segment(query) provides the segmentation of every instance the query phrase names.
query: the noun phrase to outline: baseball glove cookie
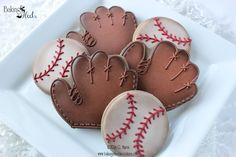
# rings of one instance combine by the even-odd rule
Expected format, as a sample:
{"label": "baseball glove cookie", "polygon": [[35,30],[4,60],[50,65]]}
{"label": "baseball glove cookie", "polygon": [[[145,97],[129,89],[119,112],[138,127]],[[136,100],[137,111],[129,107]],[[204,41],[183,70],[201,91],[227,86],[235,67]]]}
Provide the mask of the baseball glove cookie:
{"label": "baseball glove cookie", "polygon": [[99,50],[111,54],[119,54],[124,47],[130,42],[132,41],[132,37],[134,32],[136,28],[136,20],[134,14],[130,12],[126,12],[121,8],[117,6],[114,6],[108,9],[106,7],[100,6],[95,11],[95,13],[91,12],[87,12],[83,13],[80,17],[80,21],[82,26],[83,33],[81,34],[77,32],[68,32],[67,37],[74,39],[84,44],[88,50],[91,54]]}
{"label": "baseball glove cookie", "polygon": [[[138,89],[146,91],[152,94],[158,98],[163,103],[167,110],[173,109],[191,99],[196,95],[197,91],[197,87],[195,83],[198,77],[199,73],[198,67],[190,61],[189,54],[184,50],[177,49],[175,45],[167,41],[165,41],[158,44],[154,49],[153,54],[151,58],[149,58],[146,52],[143,48],[143,43],[138,42],[134,42],[127,46],[124,52],[120,53],[126,58],[129,65],[137,71],[139,75]],[[140,50],[134,50],[138,48]]]}
{"label": "baseball glove cookie", "polygon": [[55,107],[58,112],[61,116],[71,127],[76,128],[99,128],[101,120],[102,115],[105,108],[112,99],[119,94],[127,90],[136,89],[137,83],[137,77],[135,72],[129,69],[125,59],[117,55],[109,56],[103,52],[99,51],[90,56],[82,55],[76,58],[72,64],[72,75],[74,86],[70,86],[65,80],[59,79],[54,81],[51,87],[51,97]]}

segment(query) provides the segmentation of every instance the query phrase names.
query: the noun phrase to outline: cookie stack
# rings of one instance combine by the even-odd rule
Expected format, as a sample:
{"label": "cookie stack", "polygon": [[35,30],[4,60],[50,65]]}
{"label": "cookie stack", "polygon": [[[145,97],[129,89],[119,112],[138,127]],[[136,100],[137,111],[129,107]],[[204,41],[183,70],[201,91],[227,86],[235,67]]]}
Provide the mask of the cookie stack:
{"label": "cookie stack", "polygon": [[121,7],[116,6],[109,8],[100,6],[93,12],[85,12],[80,16],[81,32],[70,31],[65,38],[61,38],[46,44],[39,50],[39,54],[34,63],[33,70],[33,77],[36,85],[46,93],[50,94],[55,108],[61,117],[73,128],[101,128],[103,138],[109,149],[113,151],[115,155],[122,156],[152,156],[159,152],[163,146],[168,135],[169,125],[166,111],[171,110],[192,99],[197,94],[197,87],[195,83],[198,77],[199,71],[197,66],[190,61],[190,49],[192,41],[183,26],[171,19],[163,17],[157,17],[149,19],[137,25],[136,19],[133,13],[124,11]]}

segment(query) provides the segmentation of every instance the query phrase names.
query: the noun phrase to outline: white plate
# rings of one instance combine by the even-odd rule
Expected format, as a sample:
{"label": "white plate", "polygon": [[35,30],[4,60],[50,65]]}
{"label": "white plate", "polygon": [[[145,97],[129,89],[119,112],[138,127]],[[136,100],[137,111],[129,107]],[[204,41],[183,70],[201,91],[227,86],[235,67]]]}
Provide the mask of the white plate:
{"label": "white plate", "polygon": [[71,28],[81,13],[87,10],[94,10],[96,6],[103,5],[108,6],[115,5],[119,5],[135,13],[140,21],[155,16],[164,16],[172,18],[178,21],[185,26],[193,40],[191,56],[193,61],[199,65],[201,73],[198,82],[199,88],[199,92],[193,101],[173,111],[169,112],[170,122],[170,134],[165,147],[159,157],[189,157],[193,156],[202,140],[206,134],[215,118],[220,114],[222,106],[226,104],[233,90],[236,86],[236,75],[235,71],[236,63],[236,59],[235,46],[215,35],[188,19],[178,14],[163,7],[158,3],[152,0],[146,1],[124,0],[109,0],[105,1],[91,0],[89,1],[67,1],[53,14],[45,21],[40,25],[3,60],[0,63],[1,80],[0,85],[0,119],[2,120],[17,133],[29,142],[47,157],[62,157],[95,156],[99,153],[109,152],[104,143],[99,130],[79,129],[71,129],[59,116],[53,106],[50,97],[46,95],[37,88],[33,81],[31,71],[31,66],[37,50],[44,43],[50,40],[60,37]]}

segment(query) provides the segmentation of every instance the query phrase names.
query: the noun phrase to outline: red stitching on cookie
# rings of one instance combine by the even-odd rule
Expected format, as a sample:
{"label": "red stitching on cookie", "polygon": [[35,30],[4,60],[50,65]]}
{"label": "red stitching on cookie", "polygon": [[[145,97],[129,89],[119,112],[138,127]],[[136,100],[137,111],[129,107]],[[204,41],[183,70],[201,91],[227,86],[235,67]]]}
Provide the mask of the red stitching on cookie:
{"label": "red stitching on cookie", "polygon": [[154,37],[151,37],[147,34],[143,35],[141,34],[140,33],[138,38],[137,36],[137,40],[142,40],[140,41],[145,40],[145,42],[151,41],[151,43],[161,42],[162,40],[162,38],[158,39],[159,38],[155,35],[152,36]]}
{"label": "red stitching on cookie", "polygon": [[[62,66],[62,72],[59,72],[59,75],[62,77],[69,77],[67,76],[69,75],[65,74],[69,72],[69,68],[70,68],[72,63],[74,59],[74,58],[72,55],[71,58],[69,60],[65,61],[66,65],[67,66]],[[80,54],[77,52],[76,55],[76,57]]]}
{"label": "red stitching on cookie", "polygon": [[143,146],[142,142],[143,144],[143,140],[145,137],[144,133],[145,135],[147,132],[148,127],[149,129],[148,124],[152,124],[152,120],[155,120],[155,117],[159,118],[160,114],[164,115],[165,111],[163,107],[159,107],[159,109],[155,109],[154,107],[153,112],[149,112],[149,117],[144,117],[145,120],[142,122],[140,122],[140,126],[141,125],[138,129],[138,132],[134,134],[137,138],[133,140],[133,144],[134,143],[136,144],[132,147],[136,149],[136,155],[139,157],[144,157],[144,150]]}
{"label": "red stitching on cookie", "polygon": [[43,80],[44,77],[49,76],[51,75],[48,73],[53,72],[54,72],[54,68],[59,65],[58,64],[58,63],[61,59],[62,61],[62,58],[60,58],[62,54],[64,54],[64,52],[62,52],[62,50],[65,45],[63,44],[64,40],[58,39],[57,42],[58,43],[57,46],[59,49],[58,51],[55,51],[55,55],[53,56],[54,60],[51,61],[51,65],[50,63],[47,68],[49,69],[45,70],[43,71],[45,72],[40,72],[38,75],[37,72],[34,76],[34,79],[36,83],[37,83],[39,79],[42,80]]}
{"label": "red stitching on cookie", "polygon": [[123,124],[123,127],[122,127],[118,129],[117,129],[115,133],[111,133],[111,135],[107,134],[106,137],[106,139],[108,143],[112,141],[115,142],[116,139],[119,138],[121,139],[122,138],[122,134],[127,134],[127,130],[131,128],[130,127],[131,123],[134,123],[134,117],[136,117],[135,109],[136,111],[137,109],[137,107],[135,105],[136,101],[132,98],[134,98],[134,95],[132,94],[127,93],[127,98],[126,98],[128,102],[129,106],[128,105],[129,112],[128,110],[127,115],[129,115],[129,116]]}
{"label": "red stitching on cookie", "polygon": [[183,46],[186,46],[186,44],[190,45],[192,40],[189,38],[184,38],[178,37],[174,35],[171,33],[169,34],[167,30],[166,30],[164,26],[162,26],[162,23],[158,17],[156,17],[153,19],[155,22],[154,26],[156,26],[160,29],[157,30],[163,33],[161,34],[167,38],[167,39],[171,39],[173,43],[174,42],[177,42],[178,45],[183,44]]}

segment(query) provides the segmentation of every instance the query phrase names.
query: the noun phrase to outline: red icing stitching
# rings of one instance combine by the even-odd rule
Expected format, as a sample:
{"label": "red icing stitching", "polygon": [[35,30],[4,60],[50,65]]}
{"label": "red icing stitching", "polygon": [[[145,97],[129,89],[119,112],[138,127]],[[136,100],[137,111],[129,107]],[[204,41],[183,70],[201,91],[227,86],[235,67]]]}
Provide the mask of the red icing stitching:
{"label": "red icing stitching", "polygon": [[167,38],[167,39],[171,39],[173,43],[174,42],[177,42],[178,45],[183,44],[184,47],[186,44],[190,45],[192,40],[190,38],[186,38],[176,37],[178,36],[171,34],[173,33],[168,34],[170,33],[164,28],[166,27],[162,26],[162,23],[158,17],[157,17],[155,18],[154,19],[155,23],[154,26],[156,26],[160,29],[157,30],[163,33],[161,34]]}
{"label": "red icing stitching", "polygon": [[159,38],[155,35],[152,36],[154,37],[151,37],[147,34],[144,35],[140,34],[139,33],[139,38],[138,36],[137,40],[142,40],[140,41],[145,40],[145,42],[151,41],[151,43],[160,42],[162,41],[162,38],[158,39]]}
{"label": "red icing stitching", "polygon": [[134,95],[127,93],[127,98],[126,98],[128,102],[129,106],[128,105],[129,112],[128,110],[127,115],[129,115],[129,116],[123,124],[123,127],[122,127],[118,129],[117,129],[115,133],[111,133],[111,135],[107,134],[106,137],[106,139],[108,143],[112,141],[115,142],[116,139],[119,138],[121,139],[122,138],[122,134],[127,134],[127,130],[131,128],[130,127],[131,123],[134,123],[134,117],[136,117],[135,109],[136,111],[137,109],[136,105],[135,107],[136,101],[132,98],[134,98]]}
{"label": "red icing stitching", "polygon": [[[67,66],[62,66],[62,72],[59,73],[61,77],[69,77],[67,76],[69,75],[65,74],[69,72],[69,66],[70,68],[72,63],[74,59],[74,58],[72,55],[69,61],[65,61],[66,65]],[[80,54],[77,52],[76,55],[76,57]]]}
{"label": "red icing stitching", "polygon": [[136,149],[136,155],[139,157],[144,157],[144,150],[143,146],[142,142],[143,144],[143,140],[145,137],[144,133],[145,135],[147,132],[148,127],[149,129],[148,124],[149,124],[153,123],[152,122],[153,119],[154,121],[156,116],[157,118],[161,115],[160,114],[164,115],[165,111],[163,107],[159,107],[159,109],[155,109],[154,107],[153,112],[149,112],[149,117],[144,117],[145,120],[141,122],[140,123],[141,126],[138,128],[138,132],[136,134],[135,132],[136,139],[132,140],[134,141],[132,142],[136,144],[132,147]]}
{"label": "red icing stitching", "polygon": [[58,51],[55,51],[55,55],[52,57],[55,59],[50,62],[52,63],[48,65],[48,69],[46,70],[43,71],[45,72],[40,72],[38,75],[37,72],[34,76],[34,79],[36,83],[37,83],[39,79],[42,80],[43,80],[44,77],[49,76],[51,75],[48,73],[53,72],[54,72],[54,68],[59,65],[58,64],[58,63],[61,59],[62,61],[61,55],[65,53],[63,52],[62,51],[62,50],[65,45],[63,44],[64,40],[58,39],[57,42],[58,43],[57,46],[59,49]]}

